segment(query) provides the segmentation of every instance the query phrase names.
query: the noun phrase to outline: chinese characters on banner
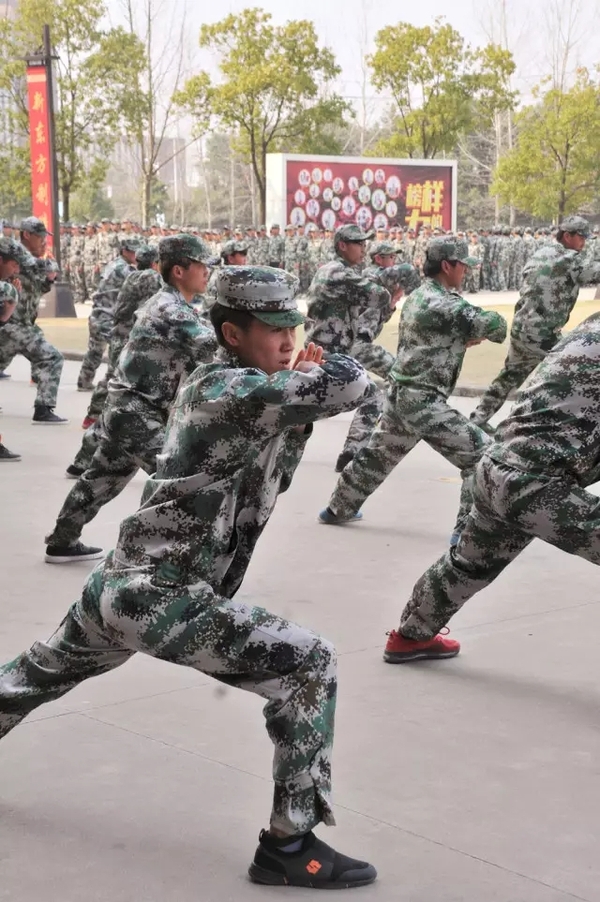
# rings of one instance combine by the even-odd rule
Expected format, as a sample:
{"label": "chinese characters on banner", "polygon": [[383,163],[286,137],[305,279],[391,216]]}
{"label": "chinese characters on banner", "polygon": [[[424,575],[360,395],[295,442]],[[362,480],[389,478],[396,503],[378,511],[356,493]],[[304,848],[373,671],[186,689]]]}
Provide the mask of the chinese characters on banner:
{"label": "chinese characters on banner", "polygon": [[453,169],[451,165],[436,166],[423,164],[409,165],[383,161],[373,162],[359,158],[352,162],[307,160],[287,160],[286,165],[286,209],[288,222],[298,227],[304,227],[312,222],[320,229],[333,230],[346,223],[355,222],[364,229],[388,229],[394,227],[418,230],[423,226],[440,227],[447,231],[452,228],[453,191]]}
{"label": "chinese characters on banner", "polygon": [[29,112],[32,192],[32,214],[44,222],[49,232],[54,233],[53,210],[53,187],[51,170],[47,74],[44,66],[28,66],[27,77]]}

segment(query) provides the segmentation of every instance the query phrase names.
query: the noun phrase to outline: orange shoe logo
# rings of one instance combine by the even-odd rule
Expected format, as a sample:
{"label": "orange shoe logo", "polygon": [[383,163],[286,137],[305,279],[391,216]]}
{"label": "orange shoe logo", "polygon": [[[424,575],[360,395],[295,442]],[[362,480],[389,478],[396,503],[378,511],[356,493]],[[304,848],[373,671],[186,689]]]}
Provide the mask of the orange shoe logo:
{"label": "orange shoe logo", "polygon": [[306,865],[306,869],[312,876],[318,873],[322,866],[318,861],[313,859]]}

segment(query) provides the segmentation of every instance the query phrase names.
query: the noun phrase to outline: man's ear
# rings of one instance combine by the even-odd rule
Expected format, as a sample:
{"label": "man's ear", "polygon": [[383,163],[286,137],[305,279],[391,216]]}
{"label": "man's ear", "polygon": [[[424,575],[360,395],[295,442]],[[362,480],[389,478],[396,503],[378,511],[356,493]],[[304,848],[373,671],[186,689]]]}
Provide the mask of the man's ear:
{"label": "man's ear", "polygon": [[222,324],[221,329],[223,337],[227,344],[234,348],[239,346],[240,331],[235,324],[226,321]]}

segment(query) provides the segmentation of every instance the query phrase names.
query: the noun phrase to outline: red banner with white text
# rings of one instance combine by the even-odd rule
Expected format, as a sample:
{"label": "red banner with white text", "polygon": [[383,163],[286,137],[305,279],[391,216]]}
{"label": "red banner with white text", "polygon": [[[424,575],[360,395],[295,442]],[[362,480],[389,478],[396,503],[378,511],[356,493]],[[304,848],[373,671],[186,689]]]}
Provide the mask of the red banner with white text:
{"label": "red banner with white text", "polygon": [[29,112],[32,194],[32,214],[44,222],[49,232],[54,233],[56,225],[53,220],[53,188],[51,164],[50,124],[49,119],[47,74],[44,66],[28,66],[27,77]]}

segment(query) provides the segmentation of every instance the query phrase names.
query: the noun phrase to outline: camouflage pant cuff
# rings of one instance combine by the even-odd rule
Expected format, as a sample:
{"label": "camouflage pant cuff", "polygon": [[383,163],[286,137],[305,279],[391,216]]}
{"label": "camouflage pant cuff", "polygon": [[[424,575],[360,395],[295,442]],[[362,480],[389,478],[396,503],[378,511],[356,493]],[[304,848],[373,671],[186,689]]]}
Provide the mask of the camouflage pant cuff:
{"label": "camouflage pant cuff", "polygon": [[406,615],[403,613],[400,624],[400,633],[407,639],[417,641],[427,641],[435,636],[445,624],[443,622],[438,626],[425,622],[417,613],[411,612]]}
{"label": "camouflage pant cuff", "polygon": [[329,784],[315,781],[308,772],[287,781],[275,781],[274,790],[273,808],[270,822],[271,828],[290,835],[300,835],[308,832],[322,822],[329,826],[334,826],[335,822],[331,802],[331,792]]}
{"label": "camouflage pant cuff", "polygon": [[45,544],[61,548],[67,547],[76,543],[79,539],[81,535],[81,528],[70,526],[67,524],[61,524],[57,522],[53,531],[45,537]]}

